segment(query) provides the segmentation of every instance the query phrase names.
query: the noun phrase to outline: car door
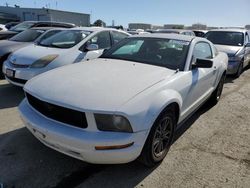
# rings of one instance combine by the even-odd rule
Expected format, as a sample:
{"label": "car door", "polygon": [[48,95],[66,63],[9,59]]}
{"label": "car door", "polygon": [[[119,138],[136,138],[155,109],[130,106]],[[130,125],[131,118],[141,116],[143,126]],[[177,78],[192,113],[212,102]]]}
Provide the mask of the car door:
{"label": "car door", "polygon": [[[110,48],[112,43],[111,44],[111,39],[110,32],[108,31],[103,31],[98,33],[85,43],[81,48],[84,53],[85,53],[83,59],[84,60],[88,60],[95,59],[101,56],[104,50]],[[86,50],[86,46],[91,44],[95,44],[98,45],[98,50],[88,51]]]}
{"label": "car door", "polygon": [[[217,75],[217,68],[215,64],[214,63],[212,68],[192,68],[192,66],[190,66],[190,70],[188,71],[188,75],[186,78],[190,79],[189,83],[190,83],[185,100],[183,102],[183,106],[184,116],[189,114],[206,100],[211,94],[213,90],[214,84]],[[194,47],[192,57],[193,55],[192,62],[192,63],[196,61],[196,59],[208,59],[213,61],[213,53],[210,44],[206,42],[197,42]]]}

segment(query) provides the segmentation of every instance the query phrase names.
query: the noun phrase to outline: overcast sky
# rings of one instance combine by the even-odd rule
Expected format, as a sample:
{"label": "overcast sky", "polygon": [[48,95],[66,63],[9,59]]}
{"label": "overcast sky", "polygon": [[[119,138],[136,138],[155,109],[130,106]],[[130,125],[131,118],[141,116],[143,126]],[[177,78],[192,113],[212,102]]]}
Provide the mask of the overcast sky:
{"label": "overcast sky", "polygon": [[115,20],[115,24],[127,26],[128,23],[133,22],[137,22],[150,23],[158,25],[169,24],[179,24],[190,25],[194,23],[201,23],[206,24],[209,26],[244,26],[250,23],[250,0],[172,0],[127,0],[123,1],[117,0],[1,0],[1,5],[5,5],[6,1],[11,6],[18,5],[22,7],[34,7],[38,8],[47,6],[54,9],[57,9],[87,13],[91,13],[91,23],[97,19],[101,19],[111,26],[113,20]]}

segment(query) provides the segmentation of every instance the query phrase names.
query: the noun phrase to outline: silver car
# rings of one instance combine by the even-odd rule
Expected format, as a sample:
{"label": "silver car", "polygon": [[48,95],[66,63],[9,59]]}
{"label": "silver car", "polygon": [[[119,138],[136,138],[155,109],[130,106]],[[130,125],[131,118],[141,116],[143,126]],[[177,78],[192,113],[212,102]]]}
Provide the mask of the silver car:
{"label": "silver car", "polygon": [[218,29],[216,30],[212,30],[206,33],[205,38],[206,38],[215,44],[216,48],[220,51],[227,53],[229,60],[227,74],[235,75],[235,77],[239,77],[246,66],[249,65],[250,61],[250,32],[244,29]]}
{"label": "silver car", "polygon": [[191,36],[195,36],[195,33],[194,32],[190,30],[178,29],[159,29],[153,32],[154,33],[166,33],[171,34],[169,33],[175,34],[179,34]]}
{"label": "silver car", "polygon": [[7,59],[10,54],[17,50],[30,45],[31,44],[35,42],[40,42],[38,41],[43,40],[63,30],[66,30],[63,28],[43,27],[37,27],[29,29],[28,29],[18,34],[7,40],[0,40],[0,78],[4,78],[2,71],[3,62]]}

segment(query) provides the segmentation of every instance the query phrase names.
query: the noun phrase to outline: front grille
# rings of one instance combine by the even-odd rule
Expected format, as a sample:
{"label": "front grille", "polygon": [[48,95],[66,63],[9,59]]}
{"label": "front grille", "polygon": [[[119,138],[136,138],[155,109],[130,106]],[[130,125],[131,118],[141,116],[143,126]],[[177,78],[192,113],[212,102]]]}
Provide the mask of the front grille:
{"label": "front grille", "polygon": [[28,93],[26,93],[26,96],[30,105],[43,115],[47,117],[63,123],[69,124],[69,125],[80,128],[87,128],[87,122],[85,113],[83,112],[78,111],[66,108],[52,104],[42,101],[36,98]]}
{"label": "front grille", "polygon": [[17,83],[24,84],[28,81],[26,80],[21,79],[10,77],[9,77],[5,75],[9,80]]}

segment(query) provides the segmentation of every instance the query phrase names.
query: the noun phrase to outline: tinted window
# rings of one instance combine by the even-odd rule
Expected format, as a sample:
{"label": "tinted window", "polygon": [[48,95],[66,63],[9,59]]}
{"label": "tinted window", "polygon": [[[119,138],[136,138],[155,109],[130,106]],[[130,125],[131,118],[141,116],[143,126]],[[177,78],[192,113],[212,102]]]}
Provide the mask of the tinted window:
{"label": "tinted window", "polygon": [[111,47],[111,41],[109,31],[104,31],[106,32],[102,32],[97,34],[92,38],[88,41],[88,44],[97,44],[100,50],[101,49],[106,49]]}
{"label": "tinted window", "polygon": [[204,42],[199,42],[201,43],[198,43],[195,45],[193,54],[194,58],[207,59],[211,59],[212,57],[212,53],[211,48],[209,44]]}
{"label": "tinted window", "polygon": [[125,39],[105,53],[102,57],[103,58],[119,59],[148,64],[165,67],[167,68],[176,70],[177,69],[182,70],[184,69],[186,57],[189,46],[189,42],[187,41],[176,40],[168,39],[144,38],[137,37],[139,38],[129,38]]}
{"label": "tinted window", "polygon": [[44,30],[37,30],[29,29],[27,30],[22,32],[16,35],[10,39],[9,39],[10,41],[25,42],[32,42],[36,40],[43,32],[44,34]]}
{"label": "tinted window", "polygon": [[212,43],[222,45],[238,46],[242,46],[244,43],[244,34],[241,32],[236,32],[218,31],[210,31],[205,35],[205,39],[206,38],[212,42]]}
{"label": "tinted window", "polygon": [[92,32],[87,31],[77,30],[67,30],[58,33],[40,42],[39,45],[48,47],[61,48],[70,48],[76,45],[89,35]]}
{"label": "tinted window", "polygon": [[118,43],[118,42],[127,37],[128,37],[128,35],[120,32],[112,31],[112,33],[111,33],[113,38],[114,44]]}
{"label": "tinted window", "polygon": [[248,33],[246,33],[246,43],[249,43],[250,41]]}

